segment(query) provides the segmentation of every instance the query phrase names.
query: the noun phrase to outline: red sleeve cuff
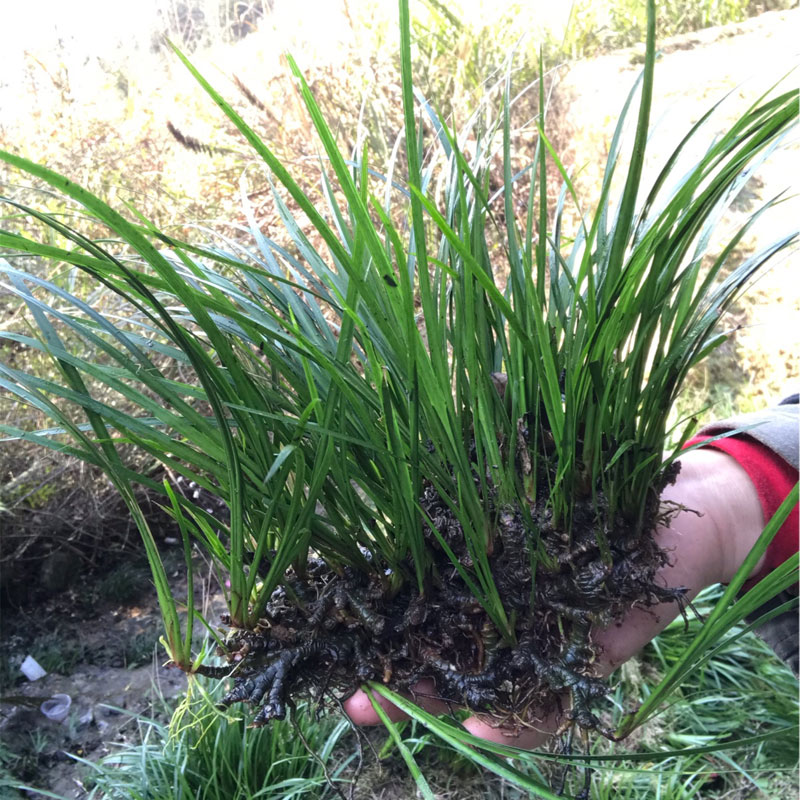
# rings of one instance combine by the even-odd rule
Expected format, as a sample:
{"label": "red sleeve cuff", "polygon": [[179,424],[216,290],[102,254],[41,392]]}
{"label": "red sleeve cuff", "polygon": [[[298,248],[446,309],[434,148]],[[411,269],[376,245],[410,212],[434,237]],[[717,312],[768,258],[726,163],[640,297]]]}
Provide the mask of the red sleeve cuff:
{"label": "red sleeve cuff", "polygon": [[[769,521],[794,486],[798,479],[798,471],[762,443],[745,435],[740,435],[718,439],[707,446],[723,451],[734,458],[747,473],[757,492],[763,511],[765,523]],[[744,590],[748,589],[772,570],[798,551],[798,514],[796,505],[767,549],[763,569],[745,584]],[[708,441],[712,436],[699,435],[687,442],[686,447]]]}

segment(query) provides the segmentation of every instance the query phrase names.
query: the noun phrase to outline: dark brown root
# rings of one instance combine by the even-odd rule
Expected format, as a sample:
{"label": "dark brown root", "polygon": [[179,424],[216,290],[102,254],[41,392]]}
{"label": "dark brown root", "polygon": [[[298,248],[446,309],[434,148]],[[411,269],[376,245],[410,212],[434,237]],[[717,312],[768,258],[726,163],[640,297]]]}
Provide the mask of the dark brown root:
{"label": "dark brown root", "polygon": [[[381,681],[396,690],[408,689],[422,678],[434,679],[438,698],[452,705],[495,716],[514,729],[533,725],[546,714],[559,711],[565,728],[594,731],[614,740],[614,732],[602,724],[594,709],[607,693],[607,684],[592,675],[597,653],[590,636],[593,629],[619,620],[631,607],[676,602],[685,615],[685,588],[665,589],[654,582],[656,572],[669,559],[652,537],[659,518],[658,494],[654,491],[644,524],[637,528],[620,519],[613,530],[598,530],[604,515],[598,511],[598,499],[576,503],[571,538],[555,527],[546,508],[536,505],[524,515],[520,508],[498,507],[490,560],[494,578],[508,615],[514,620],[514,641],[505,641],[465,585],[431,530],[426,531],[435,561],[432,580],[423,597],[407,586],[389,595],[382,568],[369,576],[347,569],[337,574],[321,561],[311,560],[302,576],[291,573],[273,595],[254,630],[234,629],[226,644],[227,670],[199,669],[202,674],[230,675],[235,683],[222,704],[246,702],[258,708],[253,725],[284,717],[292,695],[302,691],[349,693],[368,680]],[[460,524],[431,486],[425,486],[420,504],[463,566],[471,566]],[[533,582],[530,567],[533,547],[545,548]],[[561,709],[564,695],[569,696],[569,709]],[[609,542],[602,554],[599,541]]]}

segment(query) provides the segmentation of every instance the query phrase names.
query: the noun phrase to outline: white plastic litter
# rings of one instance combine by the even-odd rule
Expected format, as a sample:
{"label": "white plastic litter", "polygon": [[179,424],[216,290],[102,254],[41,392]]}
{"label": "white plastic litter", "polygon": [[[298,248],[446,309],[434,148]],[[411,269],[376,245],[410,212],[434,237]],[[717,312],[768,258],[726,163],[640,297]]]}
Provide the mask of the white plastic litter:
{"label": "white plastic litter", "polygon": [[49,699],[45,701],[41,704],[40,709],[45,716],[52,721],[61,722],[66,719],[72,702],[71,697],[66,694],[55,694]]}
{"label": "white plastic litter", "polygon": [[94,717],[93,709],[89,707],[81,713],[78,717],[78,722],[80,726],[85,726],[91,723]]}
{"label": "white plastic litter", "polygon": [[22,672],[28,680],[33,681],[37,680],[45,676],[47,673],[41,666],[32,656],[28,655],[23,661],[20,667]]}

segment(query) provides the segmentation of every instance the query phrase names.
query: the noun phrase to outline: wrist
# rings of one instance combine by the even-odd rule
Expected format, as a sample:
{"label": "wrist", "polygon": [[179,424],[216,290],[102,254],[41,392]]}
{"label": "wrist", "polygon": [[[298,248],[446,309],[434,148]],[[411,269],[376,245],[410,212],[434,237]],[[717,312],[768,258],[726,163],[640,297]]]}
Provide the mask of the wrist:
{"label": "wrist", "polygon": [[[654,577],[659,585],[672,588],[686,587],[686,600],[691,600],[705,587],[721,582],[729,582],[763,529],[763,515],[757,493],[746,473],[733,458],[720,451],[702,448],[681,455],[681,470],[673,484],[665,488],[662,494],[663,511],[669,516],[669,523],[658,527],[655,534],[658,543],[668,556],[668,562]],[[601,651],[596,670],[601,675],[607,675],[635,654],[678,615],[678,607],[673,601],[650,607],[634,607],[623,620],[595,633],[592,638]]]}
{"label": "wrist", "polygon": [[[711,584],[729,582],[747,555],[764,527],[763,513],[757,492],[746,472],[733,457],[713,448],[699,448],[681,456],[681,470],[674,485],[667,487],[662,495],[662,502],[682,508],[671,520],[668,527],[657,532],[662,545],[675,547],[688,572],[692,574],[695,592]],[[761,567],[761,561],[755,568],[754,573]]]}

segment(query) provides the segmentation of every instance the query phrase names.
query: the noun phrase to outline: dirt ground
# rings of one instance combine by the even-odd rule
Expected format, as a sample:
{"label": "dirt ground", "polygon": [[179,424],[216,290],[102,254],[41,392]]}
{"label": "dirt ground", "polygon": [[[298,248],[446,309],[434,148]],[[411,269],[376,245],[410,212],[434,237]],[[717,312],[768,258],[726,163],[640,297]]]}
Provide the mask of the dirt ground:
{"label": "dirt ground", "polygon": [[[98,653],[124,652],[123,641],[139,636],[154,644],[160,626],[153,588],[145,584],[135,602],[96,604],[90,612],[77,601],[89,580],[100,581],[103,575],[86,576],[33,609],[3,609],[2,628],[9,673],[4,695],[28,697],[34,704],[0,702],[0,734],[3,750],[20,756],[17,766],[30,782],[68,798],[85,797],[75,765],[64,753],[71,752],[97,759],[116,741],[130,740],[136,733],[129,716],[114,709],[150,714],[154,697],[173,697],[184,688],[184,676],[158,665],[164,655],[159,651],[148,664],[129,667],[123,658],[119,663]],[[690,123],[696,121],[712,102],[731,91],[723,113],[708,128],[719,134],[732,117],[796,64],[796,32],[800,27],[800,10],[768,13],[742,24],[704,31],[665,42],[657,69],[653,117],[658,124],[648,169],[654,170]],[[694,380],[724,414],[735,408],[746,411],[790,393],[799,376],[800,328],[796,323],[800,309],[800,282],[796,281],[797,254],[795,250],[765,275],[748,298],[739,303],[730,321],[731,328],[743,325],[726,357],[737,365],[734,377],[718,378],[710,366]],[[594,186],[617,115],[640,67],[638,53],[631,49],[577,64],[566,75],[560,91],[571,98],[568,120],[573,133],[572,158],[581,187]],[[49,629],[65,644],[81,643],[66,675],[50,674],[35,683],[24,681],[17,670],[33,640],[25,631],[43,632]],[[784,190],[800,166],[797,146],[774,156],[750,187],[743,212]],[[72,712],[64,723],[49,722],[36,708],[40,698],[64,691],[73,698]],[[750,246],[776,238],[800,217],[796,202],[774,215]],[[714,396],[712,384],[718,380],[735,387]]]}
{"label": "dirt ground", "polygon": [[[45,788],[64,798],[78,798],[87,795],[80,776],[81,770],[68,753],[93,760],[109,753],[116,744],[134,742],[138,737],[135,715],[159,716],[154,707],[161,698],[169,700],[185,689],[185,677],[178,671],[151,664],[130,669],[79,664],[70,676],[50,675],[16,690],[27,697],[38,700],[60,693],[68,694],[72,699],[69,715],[62,723],[49,720],[35,707],[15,705],[8,712],[4,707],[0,722],[0,734],[5,748],[20,755],[24,762],[22,776],[28,778],[32,787]],[[36,792],[25,793],[32,797],[43,796]],[[148,622],[156,626],[157,620],[153,616]]]}
{"label": "dirt ground", "polygon": [[[146,565],[139,563],[135,583],[125,602],[85,602],[87,595],[98,596],[88,586],[103,583],[103,573],[87,574],[34,607],[3,608],[2,626],[7,668],[6,685],[0,691],[0,736],[7,759],[5,768],[34,787],[47,788],[66,799],[85,796],[77,765],[66,753],[95,759],[109,752],[113,745],[137,740],[136,714],[164,715],[164,701],[173,698],[186,688],[186,677],[178,670],[163,667],[164,653],[157,643],[161,625],[154,591],[147,580],[141,580]],[[68,694],[72,701],[67,718],[62,722],[49,721],[38,708],[42,701],[58,693]],[[33,653],[48,669],[47,675],[35,681],[27,681],[19,670],[22,658]],[[182,577],[175,573],[176,590],[180,587]],[[118,579],[125,580],[120,569]]]}

